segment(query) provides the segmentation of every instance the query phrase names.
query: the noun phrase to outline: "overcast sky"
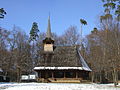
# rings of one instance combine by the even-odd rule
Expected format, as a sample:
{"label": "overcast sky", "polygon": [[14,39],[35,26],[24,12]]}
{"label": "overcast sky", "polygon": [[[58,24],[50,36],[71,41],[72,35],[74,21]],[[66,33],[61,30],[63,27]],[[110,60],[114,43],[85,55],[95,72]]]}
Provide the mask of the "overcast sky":
{"label": "overcast sky", "polygon": [[47,28],[47,24],[49,13],[50,11],[51,22],[51,26],[52,32],[54,32],[60,35],[71,25],[74,25],[78,27],[78,30],[80,30],[80,21],[78,21],[82,18],[85,19],[88,23],[88,25],[83,27],[84,30],[83,33],[85,35],[89,34],[91,30],[95,27],[97,27],[99,17],[98,19],[98,17],[102,12],[103,11],[102,4],[101,0],[0,0],[0,8],[4,8],[6,10],[7,14],[3,20],[0,20],[0,26],[10,30],[13,28],[13,25],[19,26],[21,28],[28,34],[29,34],[31,27],[33,22],[37,22],[40,30],[42,32],[46,32]]}

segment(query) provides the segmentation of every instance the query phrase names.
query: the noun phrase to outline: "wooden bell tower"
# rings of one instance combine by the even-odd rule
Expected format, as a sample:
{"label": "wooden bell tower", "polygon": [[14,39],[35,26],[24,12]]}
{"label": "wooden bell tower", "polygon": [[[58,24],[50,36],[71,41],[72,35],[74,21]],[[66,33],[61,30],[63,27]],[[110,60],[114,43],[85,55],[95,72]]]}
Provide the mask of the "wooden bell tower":
{"label": "wooden bell tower", "polygon": [[49,15],[48,21],[48,25],[46,35],[46,37],[43,41],[44,55],[44,59],[45,65],[51,65],[51,61],[54,49],[54,39],[52,37],[51,28],[50,21],[50,17]]}
{"label": "wooden bell tower", "polygon": [[47,52],[52,52],[53,51],[54,41],[52,37],[51,28],[50,21],[50,17],[49,15],[48,22],[48,29],[47,27],[46,37],[43,41],[44,47],[44,51]]}

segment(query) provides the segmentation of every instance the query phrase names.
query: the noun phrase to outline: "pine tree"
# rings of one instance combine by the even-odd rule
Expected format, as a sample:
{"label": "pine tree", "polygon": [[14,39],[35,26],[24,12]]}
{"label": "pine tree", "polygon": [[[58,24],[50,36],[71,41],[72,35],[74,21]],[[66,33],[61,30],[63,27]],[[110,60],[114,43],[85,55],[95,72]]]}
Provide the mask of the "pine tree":
{"label": "pine tree", "polygon": [[33,44],[32,42],[31,54],[32,62],[32,66],[33,68],[36,63],[36,58],[35,60],[36,54],[35,45],[35,41],[37,41],[39,29],[38,30],[38,26],[36,22],[33,22],[33,23],[30,33],[30,43],[32,40]]}
{"label": "pine tree", "polygon": [[4,18],[5,17],[3,16],[7,14],[3,8],[0,8],[0,18]]}
{"label": "pine tree", "polygon": [[81,38],[80,44],[82,45],[82,27],[83,25],[87,25],[87,21],[83,19],[80,19],[81,27],[80,37],[81,35],[80,39]]}
{"label": "pine tree", "polygon": [[30,33],[30,41],[34,41],[35,40],[36,41],[38,36],[38,32],[39,32],[38,26],[36,22],[33,22],[33,23]]}

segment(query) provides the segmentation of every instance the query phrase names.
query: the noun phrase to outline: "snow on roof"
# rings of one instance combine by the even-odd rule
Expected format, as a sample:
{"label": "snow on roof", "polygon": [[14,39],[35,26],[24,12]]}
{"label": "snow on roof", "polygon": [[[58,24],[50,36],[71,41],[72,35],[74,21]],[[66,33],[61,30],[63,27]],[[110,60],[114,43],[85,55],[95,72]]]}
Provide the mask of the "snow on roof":
{"label": "snow on roof", "polygon": [[90,71],[85,67],[35,67],[34,70],[46,70],[48,69],[53,70],[57,70],[55,69],[60,70],[66,70],[70,69],[83,70]]}
{"label": "snow on roof", "polygon": [[67,69],[65,70],[70,69],[75,69],[79,70],[92,71],[87,64],[81,55],[79,51],[81,51],[75,46],[65,46],[61,47],[61,46],[59,47],[57,46],[54,51],[55,54],[52,56],[52,60],[50,61],[52,61],[52,65],[49,66],[48,64],[45,68],[44,65],[45,67],[44,58],[41,58],[41,61],[39,65],[41,67],[35,67],[34,70],[50,69],[52,70],[57,69],[61,69],[59,70],[63,69]]}
{"label": "snow on roof", "polygon": [[80,59],[80,60],[82,64],[83,69],[88,71],[92,71],[87,64],[84,59],[81,55],[79,51],[77,49]]}

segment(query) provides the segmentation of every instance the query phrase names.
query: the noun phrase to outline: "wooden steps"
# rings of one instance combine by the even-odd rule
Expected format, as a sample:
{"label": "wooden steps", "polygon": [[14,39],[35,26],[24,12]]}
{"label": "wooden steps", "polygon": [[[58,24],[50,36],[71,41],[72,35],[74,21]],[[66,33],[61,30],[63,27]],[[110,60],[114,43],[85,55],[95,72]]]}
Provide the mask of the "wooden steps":
{"label": "wooden steps", "polygon": [[49,80],[53,83],[80,83],[82,81],[78,80],[73,80],[75,79],[71,80],[62,80],[58,79],[60,80]]}
{"label": "wooden steps", "polygon": [[37,81],[39,82],[46,82],[50,83],[48,82],[53,83],[81,83],[81,78],[78,79],[74,78],[50,78],[46,79],[42,78]]}
{"label": "wooden steps", "polygon": [[80,78],[50,78],[46,79],[42,78],[40,78],[39,77],[38,82],[49,83],[89,83],[91,82],[87,80],[83,80]]}

